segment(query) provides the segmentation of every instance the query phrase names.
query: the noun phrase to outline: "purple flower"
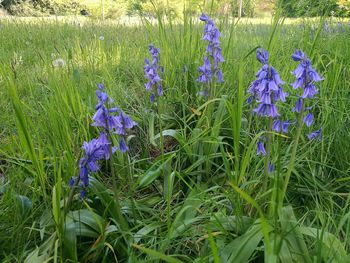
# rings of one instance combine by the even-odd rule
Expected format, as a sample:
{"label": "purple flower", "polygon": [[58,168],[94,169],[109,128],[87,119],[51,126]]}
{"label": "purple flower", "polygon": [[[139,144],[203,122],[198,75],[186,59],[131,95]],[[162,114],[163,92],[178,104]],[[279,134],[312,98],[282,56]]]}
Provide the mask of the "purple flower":
{"label": "purple flower", "polygon": [[153,103],[155,99],[155,95],[153,91],[150,96],[150,102]]}
{"label": "purple flower", "polygon": [[259,105],[258,108],[254,109],[253,112],[260,116],[265,116],[274,118],[278,116],[279,116],[279,114],[275,105],[273,104],[265,104],[263,103]]}
{"label": "purple flower", "polygon": [[302,96],[300,96],[304,99],[307,98],[312,98],[318,93],[317,89],[314,84],[310,83],[306,86],[305,86]]}
{"label": "purple flower", "polygon": [[257,149],[256,154],[257,156],[261,154],[261,155],[266,156],[266,151],[263,143],[259,141],[257,144]]}
{"label": "purple flower", "polygon": [[284,121],[282,124],[282,130],[284,133],[288,133],[289,124],[290,125],[294,123],[295,122],[293,122],[286,120],[288,121]]}
{"label": "purple flower", "polygon": [[299,98],[296,103],[293,109],[291,110],[294,112],[300,113],[302,109],[303,102],[302,98]]}
{"label": "purple flower", "polygon": [[222,55],[222,51],[220,47],[220,31],[216,28],[215,23],[205,14],[200,15],[200,20],[206,23],[204,29],[204,33],[202,39],[208,42],[206,50],[207,55],[203,58],[204,62],[198,69],[200,76],[197,81],[205,84],[209,84],[214,76],[218,82],[223,82],[223,75],[221,70],[219,67],[219,63],[225,62]]}
{"label": "purple flower", "polygon": [[108,160],[110,157],[110,148],[111,143],[107,139],[106,135],[102,132],[98,139],[93,139],[89,142],[84,142],[82,147],[85,153],[84,157],[80,159],[79,164],[80,172],[79,176],[83,187],[87,187],[89,185],[89,181],[88,177],[90,173],[98,171],[100,167],[97,162],[102,159]]}
{"label": "purple flower", "polygon": [[305,126],[310,127],[312,125],[313,121],[313,115],[310,113],[309,113],[304,117],[303,122],[307,125]]}
{"label": "purple flower", "polygon": [[296,69],[292,72],[296,79],[292,85],[294,89],[301,88],[304,90],[302,97],[305,98],[313,98],[315,94],[319,93],[318,92],[316,88],[313,84],[313,83],[321,81],[322,79],[318,73],[313,68],[311,64],[311,62],[305,55],[302,51],[298,50],[292,55],[292,59],[295,61],[300,62]]}
{"label": "purple flower", "polygon": [[291,126],[292,122],[288,121],[285,121],[283,122],[278,119],[273,122],[272,130],[277,131],[275,132],[280,132],[282,131],[284,133],[288,133],[288,130],[290,124]]}
{"label": "purple flower", "polygon": [[322,128],[318,130],[312,132],[308,135],[307,136],[309,140],[316,139],[318,139],[320,142],[322,139]]}
{"label": "purple flower", "polygon": [[117,117],[118,121],[120,124],[116,130],[116,134],[122,135],[126,135],[126,130],[128,129],[132,129],[137,123],[132,120],[128,115],[123,112],[121,112]]}
{"label": "purple flower", "polygon": [[[300,113],[303,111],[303,99],[310,99],[314,98],[318,91],[314,83],[321,81],[322,79],[321,77],[312,66],[309,57],[308,59],[302,51],[298,50],[292,55],[292,60],[299,62],[299,64],[296,69],[292,72],[295,76],[296,79],[292,85],[294,89],[302,88],[302,94],[297,101],[293,111]],[[312,113],[308,112],[306,116],[302,119],[308,128],[313,124],[314,119]],[[311,139],[320,136],[321,138],[321,130],[310,133],[307,138]]]}
{"label": "purple flower", "polygon": [[211,66],[209,58],[205,57],[202,59],[204,60],[204,64],[198,68],[198,70],[201,74],[197,81],[200,82],[204,83],[209,84],[212,78],[212,73]]}
{"label": "purple flower", "polygon": [[127,146],[125,141],[124,138],[121,138],[119,142],[119,150],[123,153],[127,152],[129,150],[128,146]]}
{"label": "purple flower", "polygon": [[69,186],[72,187],[74,187],[72,186],[76,183],[75,182],[76,179],[72,177],[72,179],[71,177],[68,183]]}
{"label": "purple flower", "polygon": [[104,88],[103,84],[98,84],[98,90],[96,91],[96,95],[98,99],[98,103],[95,108],[96,108],[96,113],[93,115],[92,120],[94,121],[91,126],[102,127],[106,130],[112,131],[113,130],[117,128],[120,124],[115,116],[110,115],[110,113],[113,113],[120,110],[117,108],[113,108],[109,109],[107,103],[108,101],[112,103],[112,101],[105,92],[103,92]]}
{"label": "purple flower", "polygon": [[267,51],[261,48],[259,48],[256,53],[257,58],[259,62],[265,65],[266,64],[268,64],[268,61],[269,55]]}
{"label": "purple flower", "polygon": [[111,131],[119,126],[120,126],[120,124],[117,119],[116,116],[111,116],[109,115],[110,111],[104,106],[101,106],[96,112],[93,116],[92,119],[94,121],[91,125],[93,126],[102,127],[106,129],[107,131],[107,127],[108,125],[108,130]]}
{"label": "purple flower", "polygon": [[272,173],[274,170],[274,166],[270,161],[268,164],[268,173]]}
{"label": "purple flower", "polygon": [[87,192],[86,189],[82,189],[80,192],[80,198],[83,199],[85,198]]}
{"label": "purple flower", "polygon": [[279,114],[275,105],[276,101],[281,101],[285,102],[288,95],[288,93],[284,92],[281,86],[284,84],[280,77],[278,73],[273,67],[268,65],[268,59],[269,55],[267,51],[261,48],[257,50],[256,57],[263,65],[256,75],[256,79],[252,82],[248,90],[251,95],[248,102],[252,102],[253,98],[255,98],[259,104],[253,111],[260,116],[270,117],[274,118],[280,115]]}
{"label": "purple flower", "polygon": [[155,93],[154,89],[158,90],[157,91],[157,95],[162,97],[163,93],[163,90],[161,82],[162,81],[159,75],[159,72],[163,72],[163,68],[158,65],[159,61],[159,57],[160,51],[157,47],[156,49],[151,43],[149,46],[149,51],[152,57],[152,61],[146,58],[145,60],[145,64],[144,68],[145,78],[149,81],[144,85],[146,89],[146,90],[151,92],[150,99],[151,102],[154,102],[155,98]]}
{"label": "purple flower", "polygon": [[292,56],[292,59],[295,61],[300,61],[304,59],[305,58],[305,54],[300,50],[296,50]]}
{"label": "purple flower", "polygon": [[280,120],[278,119],[274,121],[272,126],[272,130],[277,131],[275,132],[279,132],[281,131],[281,127],[282,125]]}

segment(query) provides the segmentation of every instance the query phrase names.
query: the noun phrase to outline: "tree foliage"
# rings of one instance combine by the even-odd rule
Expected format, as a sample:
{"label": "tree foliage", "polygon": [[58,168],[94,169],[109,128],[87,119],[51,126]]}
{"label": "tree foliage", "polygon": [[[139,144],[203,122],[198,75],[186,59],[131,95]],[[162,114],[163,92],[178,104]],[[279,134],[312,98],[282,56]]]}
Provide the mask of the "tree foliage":
{"label": "tree foliage", "polygon": [[284,15],[290,17],[311,16],[320,16],[327,15],[325,16],[334,15],[338,15],[343,16],[347,15],[346,8],[346,1],[349,5],[349,0],[343,0],[339,1],[335,0],[278,0],[276,6],[282,9]]}

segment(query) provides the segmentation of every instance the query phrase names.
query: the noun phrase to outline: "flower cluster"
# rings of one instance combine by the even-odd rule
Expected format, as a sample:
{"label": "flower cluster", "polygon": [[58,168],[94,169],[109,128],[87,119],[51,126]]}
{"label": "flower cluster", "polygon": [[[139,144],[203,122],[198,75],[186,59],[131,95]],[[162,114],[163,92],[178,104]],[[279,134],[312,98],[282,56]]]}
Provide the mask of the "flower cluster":
{"label": "flower cluster", "polygon": [[[152,58],[151,62],[147,57],[145,60],[145,64],[144,69],[145,77],[148,81],[145,85],[146,90],[150,91],[151,92],[150,99],[151,102],[154,102],[156,93],[159,97],[163,95],[163,90],[160,75],[159,77],[159,72],[163,72],[163,68],[158,65],[159,61],[159,58],[160,50],[152,45],[149,45],[149,51],[152,57]],[[156,89],[156,92],[153,90]]]}
{"label": "flower cluster", "polygon": [[[322,79],[320,76],[312,66],[310,59],[300,50],[296,50],[292,56],[293,60],[300,63],[297,67],[292,73],[295,77],[295,80],[292,86],[295,89],[302,89],[302,93],[299,97],[293,109],[293,111],[303,115],[306,110],[306,114],[303,117],[303,121],[308,128],[313,124],[314,118],[311,112],[310,113],[311,108],[306,108],[304,101],[306,99],[313,99],[318,92],[315,83],[321,81]],[[308,135],[308,139],[318,138],[319,140],[322,138],[322,134],[321,129],[312,133]]]}
{"label": "flower cluster", "polygon": [[196,80],[202,83],[209,84],[215,75],[217,82],[223,82],[223,77],[221,69],[219,67],[219,63],[225,62],[222,55],[222,51],[220,47],[220,39],[219,41],[220,33],[216,27],[213,21],[204,13],[200,16],[200,20],[206,23],[204,30],[204,34],[202,40],[209,41],[206,50],[206,56],[203,57],[204,64],[198,68],[200,75],[200,77]]}
{"label": "flower cluster", "polygon": [[[284,84],[280,77],[278,72],[273,67],[268,65],[269,53],[265,50],[261,48],[257,50],[256,56],[258,61],[263,65],[256,75],[256,79],[252,82],[248,90],[250,96],[247,101],[250,103],[255,99],[258,104],[257,108],[253,109],[253,112],[260,116],[266,117],[275,118],[272,129],[278,132],[287,132],[290,122],[288,121],[283,122],[276,118],[280,115],[275,104],[279,101],[285,102],[288,95],[288,93],[284,92],[281,86]],[[263,143],[259,141],[257,147],[257,155],[261,154],[265,157],[266,153]]]}
{"label": "flower cluster", "polygon": [[[104,86],[101,84],[99,84],[96,93],[98,99],[98,103],[96,106],[96,112],[92,118],[94,123],[91,125],[104,128],[105,132],[111,132],[120,135],[119,146],[119,150],[124,153],[129,150],[125,142],[126,129],[132,129],[136,124],[128,115],[121,111],[118,107],[108,108],[108,104],[113,102],[104,91]],[[114,113],[119,113],[119,115],[110,115]]]}
{"label": "flower cluster", "polygon": [[[100,167],[99,166],[98,161],[103,159],[108,160],[110,157],[110,150],[111,144],[108,140],[105,134],[102,131],[98,139],[93,139],[89,142],[84,142],[82,147],[85,153],[83,157],[79,160],[79,167],[80,173],[79,171],[80,187],[83,189],[80,191],[80,195],[83,199],[86,193],[86,189],[89,185],[89,174],[93,173],[98,171]],[[71,187],[74,183],[74,179],[71,179],[70,183]],[[115,148],[112,146],[112,153],[115,153]]]}
{"label": "flower cluster", "polygon": [[280,79],[279,73],[272,67],[268,65],[268,61],[269,55],[267,51],[262,49],[257,49],[257,58],[259,62],[263,64],[262,68],[258,72],[256,75],[256,80],[252,82],[248,90],[251,95],[247,102],[252,102],[255,97],[258,103],[258,107],[253,110],[257,115],[275,118],[275,117],[279,116],[276,105],[274,104],[278,101],[282,101],[285,102],[288,95],[288,93],[284,92],[281,86],[285,83]]}
{"label": "flower cluster", "polygon": [[128,115],[121,111],[120,112],[119,116],[117,116],[117,118],[119,125],[115,132],[116,134],[120,135],[119,148],[119,150],[123,153],[127,152],[129,149],[125,141],[125,136],[127,135],[127,131],[128,129],[132,129],[137,123],[132,120]]}
{"label": "flower cluster", "polygon": [[[112,133],[120,135],[119,146],[118,148],[123,154],[128,150],[128,146],[126,145],[125,138],[128,129],[133,128],[136,124],[132,119],[118,108],[117,107],[109,108],[108,105],[113,102],[104,91],[104,87],[102,84],[98,84],[98,89],[96,92],[98,102],[95,108],[96,112],[91,119],[94,121],[91,126],[102,127],[104,132],[101,132],[99,137],[83,144],[84,155],[79,162],[79,186],[83,189],[80,191],[80,195],[83,199],[86,193],[86,189],[89,185],[89,174],[96,172],[100,169],[98,162],[103,159],[107,161],[114,152],[118,149],[112,145],[108,138]],[[70,187],[74,185],[77,179],[73,177],[69,182]],[[111,115],[115,113],[119,113],[119,115]]]}

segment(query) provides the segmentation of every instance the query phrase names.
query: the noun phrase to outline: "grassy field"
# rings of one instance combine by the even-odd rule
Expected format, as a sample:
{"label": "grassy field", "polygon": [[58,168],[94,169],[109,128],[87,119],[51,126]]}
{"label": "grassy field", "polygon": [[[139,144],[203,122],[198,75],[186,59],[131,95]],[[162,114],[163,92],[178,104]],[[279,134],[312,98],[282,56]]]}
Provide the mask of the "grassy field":
{"label": "grassy field", "polygon": [[[349,199],[350,183],[350,24],[346,21],[331,21],[321,18],[310,20],[244,20],[240,21],[214,20],[221,33],[221,47],[225,61],[222,65],[224,82],[212,84],[210,97],[204,97],[197,93],[205,88],[197,80],[206,45],[202,39],[204,24],[197,18],[185,17],[180,24],[161,20],[152,24],[144,20],[141,25],[127,26],[109,22],[68,23],[52,20],[0,20],[0,262],[302,262],[350,262],[350,220]],[[324,80],[316,84],[319,94],[308,103],[314,115],[314,126],[310,128],[293,123],[286,135],[270,131],[268,119],[252,114],[252,105],[246,102],[248,88],[261,66],[254,55],[258,46],[267,49],[270,55],[269,63],[275,68],[286,83],[283,87],[289,94],[286,102],[277,104],[284,119],[295,120],[299,115],[291,111],[300,92],[291,87],[295,77],[290,73],[299,65],[290,58],[296,49],[303,50]],[[80,199],[79,190],[68,186],[69,179],[79,174],[79,159],[83,156],[82,143],[99,136],[99,128],[91,125],[97,102],[95,92],[99,83],[103,83],[107,92],[116,105],[136,121],[138,125],[128,132],[127,140],[129,148],[127,153],[116,152],[113,159],[100,163],[100,170],[92,174],[85,198]],[[145,89],[144,58],[150,57],[147,46],[151,43],[160,49],[160,65],[165,68],[161,76],[165,94],[154,104],[150,103],[149,94]],[[267,174],[268,157],[256,156],[256,144],[262,136],[269,142],[268,156],[276,169]],[[307,133],[320,128],[324,134],[322,140],[308,140]],[[112,135],[114,142],[118,136]]]}

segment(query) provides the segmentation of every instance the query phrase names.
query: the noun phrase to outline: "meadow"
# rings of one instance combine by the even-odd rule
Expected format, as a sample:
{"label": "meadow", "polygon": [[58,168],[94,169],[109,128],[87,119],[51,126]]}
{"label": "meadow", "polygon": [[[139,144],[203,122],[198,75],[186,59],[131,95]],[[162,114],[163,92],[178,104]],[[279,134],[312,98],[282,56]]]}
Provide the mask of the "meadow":
{"label": "meadow", "polygon": [[[212,81],[207,85],[198,81],[207,43],[202,38],[205,24],[198,17],[186,16],[176,22],[159,17],[157,23],[143,19],[142,23],[129,26],[108,21],[70,21],[22,19],[0,19],[0,262],[294,262],[350,262],[350,154],[350,22],[326,18],[288,20],[278,17],[266,20],[229,20],[223,17],[213,19],[221,35],[223,83]],[[95,93],[101,82],[112,101],[105,102],[124,112],[138,124],[124,134],[117,135],[105,130],[111,143],[117,146],[120,139],[124,139],[130,150],[122,152],[120,145],[115,154],[108,144],[110,157],[99,161],[99,170],[89,173],[89,181],[82,198],[80,192],[81,159],[85,155],[82,145],[99,136],[102,128],[92,124],[98,101]],[[291,120],[288,133],[272,130],[272,118],[259,116],[252,112],[255,105],[247,103],[249,88],[261,66],[255,56],[260,47],[269,51],[268,66],[272,65],[285,83],[282,88],[289,93],[285,103],[277,102],[278,110],[284,120]],[[301,122],[302,115],[292,111],[301,91],[291,88],[295,78],[291,73],[299,64],[290,57],[298,49],[303,51],[323,80],[315,83],[318,92],[305,109],[313,113],[314,124],[311,128]],[[144,84],[148,82],[144,72],[145,58],[151,59],[149,44],[159,48],[159,73],[164,93],[152,102]],[[322,139],[308,139],[307,134],[322,128]],[[265,141],[267,155],[257,154],[257,143]],[[203,92],[209,87],[208,96]]]}

